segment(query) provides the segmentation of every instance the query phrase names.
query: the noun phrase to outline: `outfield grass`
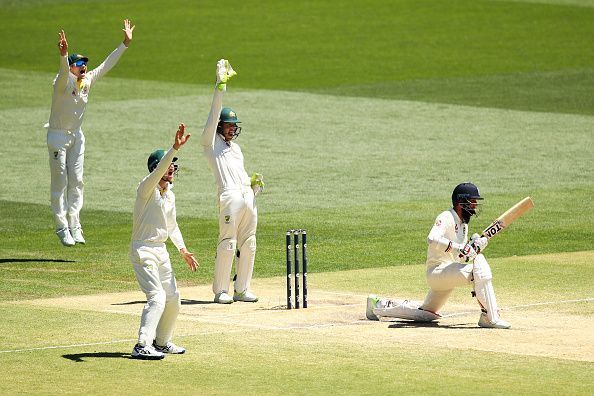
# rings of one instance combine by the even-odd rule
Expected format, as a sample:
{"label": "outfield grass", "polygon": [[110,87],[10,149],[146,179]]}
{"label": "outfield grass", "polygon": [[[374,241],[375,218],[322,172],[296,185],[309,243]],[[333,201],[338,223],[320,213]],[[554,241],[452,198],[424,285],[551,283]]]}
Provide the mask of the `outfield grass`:
{"label": "outfield grass", "polygon": [[[186,241],[203,265],[195,275],[173,254],[177,278],[184,287],[211,283],[217,232],[214,184],[197,140],[209,111],[215,61],[226,56],[240,73],[230,84],[224,103],[237,111],[245,127],[239,139],[249,171],[263,172],[267,188],[259,198],[258,252],[254,277],[261,279],[284,274],[284,231],[294,226],[308,228],[311,283],[322,290],[367,294],[371,292],[421,300],[426,290],[423,274],[427,234],[437,213],[448,208],[452,188],[461,181],[473,180],[486,198],[481,216],[471,224],[471,232],[479,231],[523,196],[533,196],[535,208],[492,242],[486,252],[493,269],[499,300],[504,307],[579,299],[572,304],[534,306],[525,312],[528,319],[564,316],[591,329],[593,276],[591,242],[594,238],[594,120],[594,2],[586,0],[520,1],[410,1],[284,2],[228,1],[222,15],[219,2],[143,1],[108,1],[0,0],[0,34],[5,37],[0,65],[0,127],[3,146],[0,165],[5,174],[0,192],[0,336],[0,364],[10,382],[0,383],[0,393],[118,393],[147,390],[140,385],[151,381],[150,393],[175,390],[183,394],[228,394],[240,388],[247,394],[343,394],[436,393],[589,394],[593,386],[592,357],[578,360],[482,350],[445,344],[434,347],[399,340],[398,328],[380,343],[378,327],[354,324],[350,339],[338,331],[301,328],[283,332],[237,328],[202,322],[182,324],[182,340],[192,353],[154,366],[126,360],[138,325],[138,316],[32,306],[25,299],[132,291],[138,289],[127,256],[136,183],[145,175],[146,156],[156,148],[169,146],[178,122],[184,121],[194,136],[180,154],[181,171],[176,186],[179,222]],[[93,89],[84,125],[87,139],[85,201],[82,218],[88,245],[66,249],[58,244],[49,207],[49,171],[43,125],[49,115],[52,82],[58,67],[57,30],[65,29],[72,49],[87,54],[94,66],[121,41],[121,22],[125,17],[137,24],[132,45],[115,69]],[[501,338],[525,335],[537,330],[527,322]],[[468,302],[468,290],[455,291],[451,304]],[[294,356],[302,356],[302,368],[295,368]],[[72,345],[105,342],[105,346]]]}

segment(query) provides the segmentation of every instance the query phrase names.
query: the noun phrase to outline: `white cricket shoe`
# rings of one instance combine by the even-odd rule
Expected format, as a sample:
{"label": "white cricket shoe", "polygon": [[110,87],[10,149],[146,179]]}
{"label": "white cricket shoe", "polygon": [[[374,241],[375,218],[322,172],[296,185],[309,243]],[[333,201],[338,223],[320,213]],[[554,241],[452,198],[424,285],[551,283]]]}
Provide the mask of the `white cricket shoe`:
{"label": "white cricket shoe", "polygon": [[133,349],[131,356],[131,358],[135,359],[150,360],[159,360],[164,358],[165,354],[156,350],[150,345],[143,346],[136,344]]}
{"label": "white cricket shoe", "polygon": [[235,292],[233,297],[233,301],[250,302],[256,302],[258,301],[258,297],[248,290],[245,291],[241,293]]}
{"label": "white cricket shoe", "polygon": [[378,307],[378,302],[379,304],[380,299],[379,297],[373,294],[372,294],[367,297],[366,314],[367,319],[370,320],[379,321],[379,317],[373,312],[373,309]]}
{"label": "white cricket shoe", "polygon": [[479,327],[485,328],[489,328],[508,329],[511,327],[511,324],[501,319],[494,323],[489,320],[486,313],[482,312],[478,323]]}
{"label": "white cricket shoe", "polygon": [[171,342],[168,342],[166,346],[160,346],[155,343],[157,342],[153,342],[153,346],[156,351],[159,352],[166,354],[184,354],[186,351],[186,349],[182,347],[176,345]]}
{"label": "white cricket shoe", "polygon": [[68,228],[64,228],[57,231],[56,232],[57,235],[63,245],[68,247],[76,245],[75,244],[75,242],[73,238],[70,233],[69,229]]}
{"label": "white cricket shoe", "polygon": [[215,303],[224,304],[230,304],[234,301],[232,297],[228,295],[226,291],[223,291],[216,294],[214,300]]}
{"label": "white cricket shoe", "polygon": [[75,243],[83,244],[87,243],[86,242],[83,236],[82,228],[78,227],[79,228],[71,228],[70,231],[72,237]]}

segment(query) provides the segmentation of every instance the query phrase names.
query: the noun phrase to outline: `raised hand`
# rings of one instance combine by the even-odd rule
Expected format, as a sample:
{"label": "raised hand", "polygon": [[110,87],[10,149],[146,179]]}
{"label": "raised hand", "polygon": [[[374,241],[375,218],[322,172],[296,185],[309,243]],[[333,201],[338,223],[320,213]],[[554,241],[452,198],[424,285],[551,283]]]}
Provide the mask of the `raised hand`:
{"label": "raised hand", "polygon": [[132,40],[133,36],[133,31],[135,27],[135,25],[130,26],[132,25],[131,24],[129,19],[125,19],[124,22],[124,28],[122,29],[124,32],[124,38],[123,43],[127,48],[129,44]]}
{"label": "raised hand", "polygon": [[60,53],[61,57],[67,55],[68,44],[67,41],[66,36],[63,30],[62,29],[59,33],[59,39],[58,46]]}
{"label": "raised hand", "polygon": [[174,149],[179,150],[187,141],[190,138],[191,134],[184,135],[185,131],[185,125],[184,123],[180,123],[178,127],[178,129],[175,136],[175,140],[173,146]]}

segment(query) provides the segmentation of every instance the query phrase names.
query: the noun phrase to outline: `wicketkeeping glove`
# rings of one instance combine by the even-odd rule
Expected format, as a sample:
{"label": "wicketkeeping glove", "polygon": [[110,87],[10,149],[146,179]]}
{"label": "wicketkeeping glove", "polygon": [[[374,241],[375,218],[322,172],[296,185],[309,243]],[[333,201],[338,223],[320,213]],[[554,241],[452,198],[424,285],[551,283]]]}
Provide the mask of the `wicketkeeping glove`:
{"label": "wicketkeeping glove", "polygon": [[237,74],[233,69],[228,60],[224,59],[220,59],[217,63],[216,70],[216,84],[217,88],[221,91],[226,91],[226,84],[228,80]]}
{"label": "wicketkeeping glove", "polygon": [[251,186],[253,190],[255,195],[259,194],[264,188],[263,176],[262,175],[258,173],[253,173],[250,179]]}
{"label": "wicketkeeping glove", "polygon": [[477,253],[472,244],[472,242],[468,242],[468,243],[463,246],[463,247],[459,249],[459,258],[461,258],[463,262],[473,262],[477,255]]}
{"label": "wicketkeeping glove", "polygon": [[474,233],[471,238],[471,242],[474,247],[476,252],[479,253],[483,251],[484,249],[488,244],[488,240],[486,237],[482,237],[478,234]]}

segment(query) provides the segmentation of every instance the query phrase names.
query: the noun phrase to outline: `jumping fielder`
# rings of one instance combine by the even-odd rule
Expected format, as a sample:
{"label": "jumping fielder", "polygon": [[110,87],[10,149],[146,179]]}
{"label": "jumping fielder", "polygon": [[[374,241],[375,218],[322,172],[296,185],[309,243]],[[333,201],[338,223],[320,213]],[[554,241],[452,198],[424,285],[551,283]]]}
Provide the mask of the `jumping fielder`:
{"label": "jumping fielder", "polygon": [[479,327],[510,329],[510,324],[500,318],[492,282],[492,275],[490,267],[481,251],[487,246],[487,238],[474,234],[468,243],[468,223],[473,215],[478,215],[478,200],[482,200],[477,187],[471,183],[462,183],[455,187],[452,196],[452,209],[441,213],[436,219],[435,223],[428,236],[427,267],[426,276],[430,289],[422,304],[406,300],[391,300],[370,295],[367,300],[366,317],[371,320],[378,320],[380,316],[393,317],[423,322],[437,321],[441,316],[438,312],[445,303],[454,288],[473,284],[472,295],[476,297],[481,308],[481,315],[478,323]]}
{"label": "jumping fielder", "polygon": [[[241,131],[236,113],[231,108],[222,108],[222,99],[228,79],[236,74],[227,60],[222,59],[217,62],[216,73],[216,86],[209,116],[201,138],[204,154],[218,186],[219,234],[214,271],[213,291],[215,295],[214,301],[223,305],[236,301],[255,302],[259,299],[249,289],[253,271],[256,249],[257,212],[255,197],[262,189],[264,185],[262,175],[256,173],[250,178],[244,169],[244,157],[238,144],[233,141]],[[236,265],[237,276],[235,280],[233,297],[229,296],[230,276],[236,250],[238,258]]]}
{"label": "jumping fielder", "polygon": [[165,243],[169,237],[188,265],[191,271],[195,271],[198,264],[193,254],[186,249],[182,235],[176,221],[175,197],[171,187],[177,170],[175,153],[190,139],[190,133],[184,136],[185,128],[184,124],[180,124],[175,136],[173,147],[166,152],[162,150],[156,150],[148,158],[148,169],[150,173],[139,183],[134,210],[132,240],[130,248],[130,258],[137,279],[142,290],[146,295],[147,301],[142,313],[138,339],[131,356],[134,358],[154,360],[163,358],[165,353],[174,354],[183,354],[185,349],[175,345],[171,341],[180,306],[180,296]]}
{"label": "jumping fielder", "polygon": [[127,18],[124,22],[124,41],[96,68],[87,72],[88,57],[75,53],[68,55],[68,43],[63,29],[59,34],[60,70],[53,83],[53,94],[50,118],[47,124],[47,142],[51,175],[51,205],[55,220],[57,234],[63,246],[72,246],[76,243],[85,243],[79,216],[83,203],[83,172],[85,145],[85,137],[81,127],[90,89],[94,83],[113,67],[130,44],[135,26],[130,26],[130,22]]}

